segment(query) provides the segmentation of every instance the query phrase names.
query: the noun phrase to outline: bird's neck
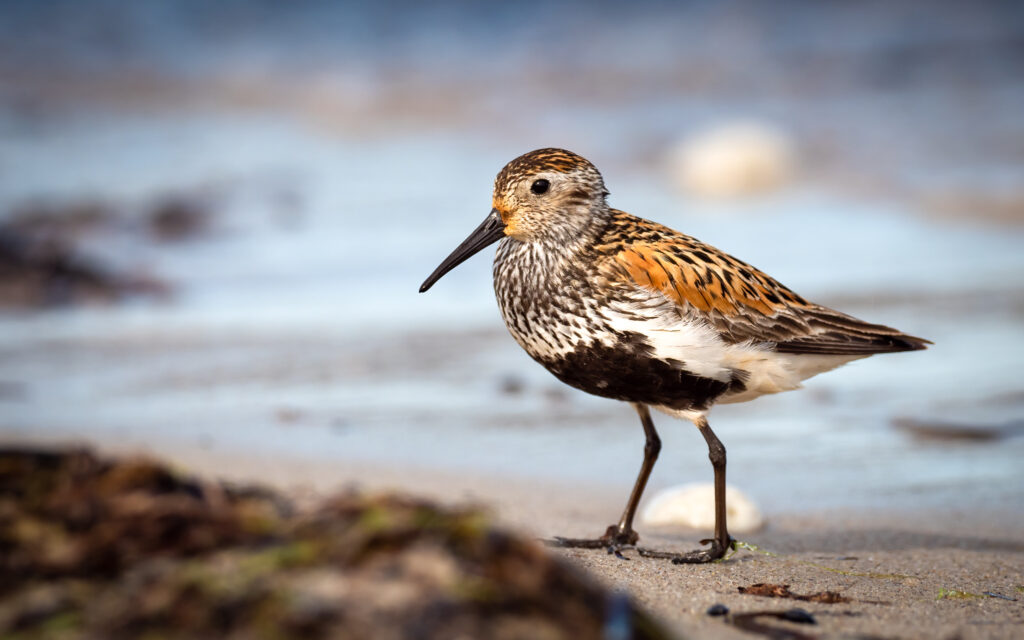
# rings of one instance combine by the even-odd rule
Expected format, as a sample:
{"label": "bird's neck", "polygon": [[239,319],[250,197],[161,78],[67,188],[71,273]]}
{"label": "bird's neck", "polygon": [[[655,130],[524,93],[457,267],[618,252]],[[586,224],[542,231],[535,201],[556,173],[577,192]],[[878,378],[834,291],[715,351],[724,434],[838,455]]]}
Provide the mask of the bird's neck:
{"label": "bird's neck", "polygon": [[508,237],[500,243],[495,259],[496,276],[499,265],[506,262],[520,271],[544,279],[560,277],[569,266],[579,263],[581,256],[589,251],[597,242],[604,232],[608,222],[602,219],[592,219],[592,223],[582,228],[557,230],[543,236],[524,241]]}
{"label": "bird's neck", "polygon": [[527,240],[524,244],[533,244],[538,252],[543,253],[557,259],[571,259],[587,251],[594,246],[605,231],[612,218],[612,210],[602,203],[595,206],[592,202],[564,208],[558,212],[557,223],[550,225],[534,238]]}

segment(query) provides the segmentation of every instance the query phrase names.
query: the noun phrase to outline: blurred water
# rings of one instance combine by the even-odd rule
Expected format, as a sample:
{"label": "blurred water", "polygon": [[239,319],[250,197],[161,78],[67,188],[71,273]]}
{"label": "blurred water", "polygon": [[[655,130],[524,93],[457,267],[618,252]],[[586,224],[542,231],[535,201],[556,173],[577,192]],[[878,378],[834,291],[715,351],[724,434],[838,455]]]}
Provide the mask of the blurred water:
{"label": "blurred water", "polygon": [[[874,5],[863,11],[788,3],[772,9],[698,2],[678,12],[653,2],[626,19],[612,8],[576,16],[577,5],[468,14],[461,3],[397,14],[368,6],[348,13],[314,2],[302,13],[282,13],[271,4],[233,3],[201,10],[134,2],[106,32],[75,3],[56,3],[47,11],[7,2],[0,88],[0,209],[98,198],[130,222],[82,238],[82,250],[109,265],[158,274],[176,287],[172,300],[136,300],[119,306],[0,314],[0,434],[60,434],[150,444],[173,440],[229,451],[264,450],[288,454],[629,486],[638,465],[643,437],[631,408],[568,390],[524,355],[503,331],[491,291],[488,251],[451,273],[426,296],[415,292],[422,279],[488,212],[492,177],[511,157],[537,146],[566,145],[589,156],[605,173],[613,205],[693,234],[757,265],[809,298],[935,340],[930,351],[862,360],[808,383],[808,390],[714,410],[711,421],[730,451],[730,479],[770,509],[793,510],[840,506],[979,506],[1023,512],[1024,390],[1017,373],[1024,343],[1024,227],[959,217],[937,218],[921,205],[914,189],[968,189],[1019,184],[1022,86],[1007,81],[1021,60],[1019,10],[1003,20],[950,3],[920,20],[917,4]],[[696,123],[738,115],[776,120],[805,141],[802,181],[766,199],[729,204],[697,202],[675,192],[659,160],[672,140]],[[178,244],[141,241],[132,224],[156,197],[200,193],[215,211],[210,232]],[[711,479],[701,440],[690,426],[659,417],[666,446],[652,485]],[[893,426],[901,418],[1016,430],[1012,436],[977,442],[919,440]],[[595,47],[582,32],[552,42],[553,23],[568,15],[613,45]],[[970,101],[949,80],[960,63],[975,71]],[[809,77],[808,56],[822,68]]]}

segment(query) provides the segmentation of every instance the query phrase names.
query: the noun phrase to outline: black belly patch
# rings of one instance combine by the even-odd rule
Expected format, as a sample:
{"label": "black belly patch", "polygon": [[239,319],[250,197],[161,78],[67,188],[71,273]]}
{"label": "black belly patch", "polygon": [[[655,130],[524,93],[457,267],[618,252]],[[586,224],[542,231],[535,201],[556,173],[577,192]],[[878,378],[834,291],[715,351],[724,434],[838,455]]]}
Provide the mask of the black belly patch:
{"label": "black belly patch", "polygon": [[681,362],[654,358],[649,353],[649,348],[629,340],[613,348],[597,343],[578,347],[575,351],[555,359],[540,361],[561,381],[583,391],[603,397],[682,410],[705,410],[719,397],[728,391],[738,391],[744,389],[743,376],[735,375],[731,381],[725,382],[695,375],[685,370]]}

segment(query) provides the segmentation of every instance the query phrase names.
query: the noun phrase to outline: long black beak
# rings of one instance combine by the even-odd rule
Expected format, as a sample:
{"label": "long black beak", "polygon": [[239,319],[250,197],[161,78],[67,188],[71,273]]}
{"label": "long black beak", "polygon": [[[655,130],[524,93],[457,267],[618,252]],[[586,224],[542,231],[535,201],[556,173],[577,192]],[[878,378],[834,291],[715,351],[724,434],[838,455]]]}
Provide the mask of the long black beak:
{"label": "long black beak", "polygon": [[435,270],[424,282],[418,292],[425,292],[444,275],[476,253],[500,239],[504,236],[505,225],[496,209],[492,209],[486,218]]}

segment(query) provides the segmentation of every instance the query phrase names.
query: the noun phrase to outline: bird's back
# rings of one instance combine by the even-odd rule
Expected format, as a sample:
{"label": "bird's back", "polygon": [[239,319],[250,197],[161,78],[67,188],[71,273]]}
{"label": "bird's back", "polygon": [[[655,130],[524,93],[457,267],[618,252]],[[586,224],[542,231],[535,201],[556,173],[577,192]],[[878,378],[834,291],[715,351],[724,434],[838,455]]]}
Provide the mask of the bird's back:
{"label": "bird's back", "polygon": [[637,287],[661,294],[674,303],[679,313],[707,322],[724,342],[731,344],[750,343],[770,345],[774,351],[797,354],[842,355],[860,355],[925,349],[929,341],[908,335],[886,326],[870,323],[808,301],[760,270],[712,246],[659,224],[616,210],[600,240],[593,248],[601,272],[620,286]]}

